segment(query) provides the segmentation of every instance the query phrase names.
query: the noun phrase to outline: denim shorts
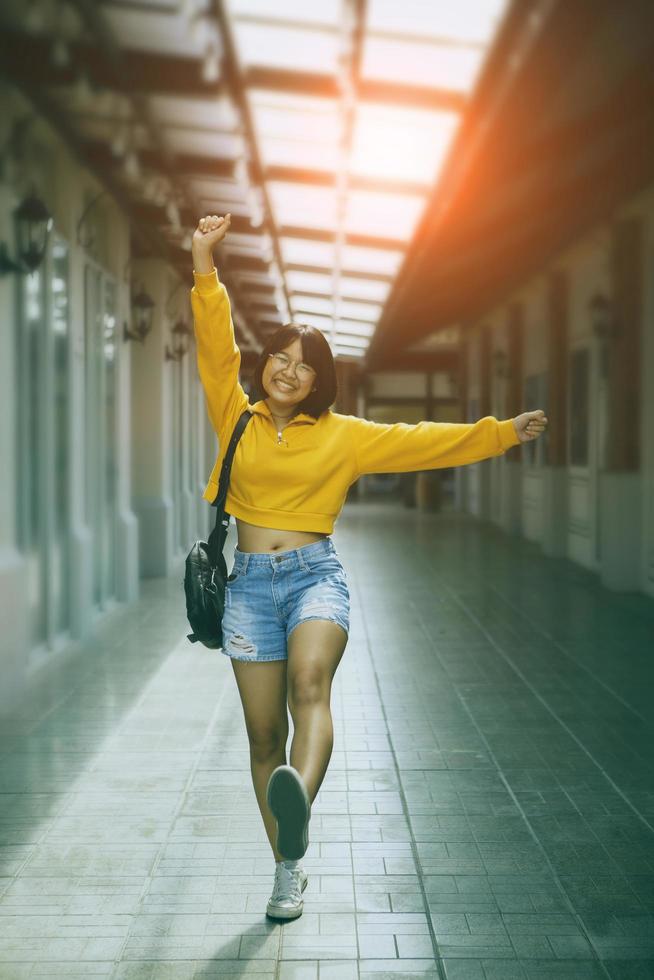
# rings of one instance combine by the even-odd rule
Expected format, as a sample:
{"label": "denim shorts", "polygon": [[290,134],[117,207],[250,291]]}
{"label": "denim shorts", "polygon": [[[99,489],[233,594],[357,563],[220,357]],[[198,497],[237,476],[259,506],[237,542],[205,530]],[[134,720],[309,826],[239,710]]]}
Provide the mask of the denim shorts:
{"label": "denim shorts", "polygon": [[234,659],[258,662],[287,659],[287,643],[290,633],[299,623],[313,619],[330,620],[337,623],[349,634],[350,599],[346,575],[331,538],[327,537],[299,548],[276,553],[249,553],[235,548],[233,568],[226,582],[224,615],[222,620],[223,642],[222,652]]}

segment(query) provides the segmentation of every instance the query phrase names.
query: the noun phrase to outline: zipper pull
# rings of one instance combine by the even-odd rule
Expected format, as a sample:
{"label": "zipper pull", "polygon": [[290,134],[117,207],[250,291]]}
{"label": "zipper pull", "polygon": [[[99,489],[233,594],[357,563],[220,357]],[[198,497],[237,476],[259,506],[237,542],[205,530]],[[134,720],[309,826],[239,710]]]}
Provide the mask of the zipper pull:
{"label": "zipper pull", "polygon": [[277,433],[278,438],[277,443],[279,446],[282,442],[282,432],[280,429]]}

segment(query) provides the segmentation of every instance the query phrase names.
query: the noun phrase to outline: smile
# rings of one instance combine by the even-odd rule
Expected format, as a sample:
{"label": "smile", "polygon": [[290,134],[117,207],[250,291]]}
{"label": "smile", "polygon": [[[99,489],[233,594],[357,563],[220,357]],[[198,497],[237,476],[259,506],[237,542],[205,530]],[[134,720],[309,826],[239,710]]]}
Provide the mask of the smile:
{"label": "smile", "polygon": [[283,390],[291,391],[295,390],[293,386],[288,384],[284,382],[280,379],[276,379],[276,384]]}

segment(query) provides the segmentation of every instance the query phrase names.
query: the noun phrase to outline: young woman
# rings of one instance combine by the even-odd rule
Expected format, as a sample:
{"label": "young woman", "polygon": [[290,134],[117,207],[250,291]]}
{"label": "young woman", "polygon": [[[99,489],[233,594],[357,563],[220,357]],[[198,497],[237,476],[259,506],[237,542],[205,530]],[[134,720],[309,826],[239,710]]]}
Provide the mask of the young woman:
{"label": "young woman", "polygon": [[[330,710],[331,685],[349,636],[349,596],[347,578],[330,535],[350,485],[364,473],[406,472],[460,465],[503,454],[511,446],[536,438],[548,423],[542,409],[500,422],[490,415],[472,424],[431,422],[383,424],[331,411],[337,388],[332,352],[323,334],[313,327],[290,324],[280,328],[266,344],[253,375],[261,399],[251,404],[239,382],[240,353],[236,344],[228,297],[213,265],[212,250],[228,233],[231,215],[201,218],[192,243],[194,285],[191,291],[200,377],[206,393],[209,414],[219,440],[219,453],[203,497],[215,500],[223,457],[237,419],[247,407],[253,414],[235,451],[225,510],[236,518],[238,544],[226,589],[222,652],[230,657],[244,711],[254,789],[276,864],[274,888],[266,913],[287,920],[302,914],[307,875],[298,860],[306,853],[311,805],[322,783],[333,748],[333,728]],[[290,765],[285,764],[289,705],[295,729],[290,752]]]}

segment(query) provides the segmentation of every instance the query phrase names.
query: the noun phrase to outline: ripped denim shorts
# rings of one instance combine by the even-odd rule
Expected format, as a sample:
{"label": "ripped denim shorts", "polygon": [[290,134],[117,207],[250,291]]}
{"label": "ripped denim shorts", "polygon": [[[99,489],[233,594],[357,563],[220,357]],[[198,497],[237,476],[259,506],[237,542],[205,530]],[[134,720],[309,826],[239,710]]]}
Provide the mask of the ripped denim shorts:
{"label": "ripped denim shorts", "polygon": [[331,538],[327,537],[299,548],[275,553],[250,553],[235,548],[233,567],[226,583],[223,622],[223,653],[235,659],[259,662],[287,658],[287,641],[292,630],[302,622],[313,619],[326,619],[338,623],[349,634],[350,597],[346,575]]}

